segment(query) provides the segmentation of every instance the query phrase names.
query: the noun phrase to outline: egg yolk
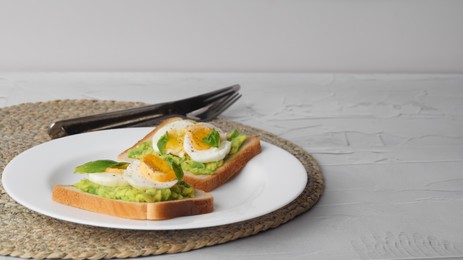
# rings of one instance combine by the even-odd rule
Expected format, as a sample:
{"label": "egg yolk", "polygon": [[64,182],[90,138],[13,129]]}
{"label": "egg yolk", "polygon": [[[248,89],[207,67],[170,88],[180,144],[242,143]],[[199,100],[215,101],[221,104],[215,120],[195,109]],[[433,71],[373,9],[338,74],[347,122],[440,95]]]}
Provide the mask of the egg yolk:
{"label": "egg yolk", "polygon": [[183,141],[185,134],[185,130],[183,129],[178,129],[180,130],[168,131],[168,140],[166,144],[165,149],[168,151],[183,151]]}
{"label": "egg yolk", "polygon": [[105,172],[115,174],[123,174],[124,170],[127,168],[128,164],[124,164],[126,165],[122,165],[113,167],[109,167],[105,169]]}
{"label": "egg yolk", "polygon": [[200,124],[196,124],[188,129],[187,133],[188,137],[189,138],[194,149],[199,150],[206,150],[210,148],[212,147],[204,142],[203,139],[210,134],[211,134],[212,130],[213,129],[203,126],[205,125]]}
{"label": "egg yolk", "polygon": [[175,172],[173,170],[170,166],[168,162],[157,156],[149,154],[143,157],[139,167],[141,175],[149,179],[160,182],[167,182],[175,180],[176,178]]}
{"label": "egg yolk", "polygon": [[123,174],[124,170],[124,168],[114,168],[110,167],[108,168],[107,169],[106,167],[105,172],[115,174]]}

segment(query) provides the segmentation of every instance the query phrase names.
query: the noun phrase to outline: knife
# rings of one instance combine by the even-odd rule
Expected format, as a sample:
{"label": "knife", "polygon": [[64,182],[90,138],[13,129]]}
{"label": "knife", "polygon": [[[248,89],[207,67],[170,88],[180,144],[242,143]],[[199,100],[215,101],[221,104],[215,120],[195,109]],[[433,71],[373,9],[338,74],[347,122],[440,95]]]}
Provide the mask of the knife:
{"label": "knife", "polygon": [[240,85],[234,85],[189,98],[173,101],[139,107],[123,110],[75,118],[62,120],[54,122],[49,126],[48,131],[49,136],[53,139],[75,134],[92,131],[133,126],[138,125],[146,125],[146,122],[155,122],[164,118],[175,115],[186,117],[192,112],[203,109],[209,106],[213,103],[236,94],[240,90]]}

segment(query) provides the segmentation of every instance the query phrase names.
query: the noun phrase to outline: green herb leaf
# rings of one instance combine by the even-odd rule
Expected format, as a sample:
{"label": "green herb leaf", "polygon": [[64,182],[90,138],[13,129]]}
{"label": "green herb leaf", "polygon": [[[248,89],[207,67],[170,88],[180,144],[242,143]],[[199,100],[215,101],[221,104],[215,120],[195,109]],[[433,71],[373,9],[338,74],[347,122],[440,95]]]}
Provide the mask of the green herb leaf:
{"label": "green herb leaf", "polygon": [[166,133],[158,139],[157,146],[161,154],[164,153],[165,149],[169,136],[168,137],[168,133],[166,130]]}
{"label": "green herb leaf", "polygon": [[202,139],[203,143],[204,143],[208,145],[216,148],[220,146],[220,134],[214,128],[211,133]]}
{"label": "green herb leaf", "polygon": [[172,168],[174,171],[178,180],[182,180],[183,178],[184,172],[183,174],[182,166],[181,168],[180,164],[174,163],[172,164]]}
{"label": "green herb leaf", "polygon": [[230,141],[239,135],[239,131],[238,133],[237,129],[235,129],[230,133],[228,134],[227,139],[229,141]]}
{"label": "green herb leaf", "polygon": [[174,170],[177,180],[182,180],[184,175],[183,170],[180,163],[178,163],[171,157],[165,157],[164,160],[168,162],[170,167]]}
{"label": "green herb leaf", "polygon": [[125,162],[119,162],[111,160],[95,160],[97,161],[92,161],[76,167],[74,171],[74,173],[82,173],[80,174],[93,173],[103,172],[108,168],[124,168],[129,164]]}
{"label": "green herb leaf", "polygon": [[174,155],[168,154],[160,154],[159,156],[164,160],[169,162],[170,163],[174,162],[178,164],[182,163],[183,159],[183,158],[178,157]]}

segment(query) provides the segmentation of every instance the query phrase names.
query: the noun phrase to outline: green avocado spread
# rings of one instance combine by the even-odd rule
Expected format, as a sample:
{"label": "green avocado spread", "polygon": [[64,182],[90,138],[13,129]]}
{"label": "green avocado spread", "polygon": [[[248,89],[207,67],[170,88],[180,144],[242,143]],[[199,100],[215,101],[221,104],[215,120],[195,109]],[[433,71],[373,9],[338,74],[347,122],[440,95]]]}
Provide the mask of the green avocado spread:
{"label": "green avocado spread", "polygon": [[221,166],[223,165],[223,160],[217,161],[216,162],[202,163],[191,160],[184,160],[181,165],[183,170],[197,175],[210,175],[214,174],[215,170]]}
{"label": "green avocado spread", "polygon": [[239,149],[244,142],[246,140],[247,136],[243,134],[240,134],[235,137],[231,139],[231,149],[229,154],[233,154],[237,153]]}
{"label": "green avocado spread", "polygon": [[83,179],[72,186],[82,191],[106,198],[134,202],[157,202],[173,200],[177,200],[185,198],[193,198],[195,194],[194,188],[187,183],[179,180],[179,182],[170,188],[160,189],[153,188],[141,189],[137,189],[131,186],[112,187],[96,184],[87,179]]}
{"label": "green avocado spread", "polygon": [[[194,161],[187,155],[183,158],[178,157],[173,155],[163,154],[159,156],[164,157],[169,157],[177,163],[181,165],[183,171],[189,172],[198,175],[210,175],[214,174],[215,170],[223,165],[224,161],[231,155],[237,153],[242,145],[245,141],[247,137],[245,134],[240,134],[235,130],[230,134],[228,135],[228,139],[231,143],[231,148],[229,154],[224,158],[226,159],[214,162],[202,163]],[[128,157],[135,159],[142,159],[144,155],[154,153],[152,141],[146,141],[141,143],[132,149],[128,151]]]}
{"label": "green avocado spread", "polygon": [[152,143],[151,141],[147,141],[141,143],[132,149],[128,151],[128,156],[129,158],[140,159],[145,155],[148,154],[153,154],[154,152],[153,148],[152,147]]}

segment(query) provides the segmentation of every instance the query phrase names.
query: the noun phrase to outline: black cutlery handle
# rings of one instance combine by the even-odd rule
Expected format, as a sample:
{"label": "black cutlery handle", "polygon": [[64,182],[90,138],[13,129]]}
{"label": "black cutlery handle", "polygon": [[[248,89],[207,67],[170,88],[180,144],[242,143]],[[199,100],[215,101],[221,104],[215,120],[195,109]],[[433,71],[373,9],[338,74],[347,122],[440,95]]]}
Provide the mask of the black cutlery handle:
{"label": "black cutlery handle", "polygon": [[153,105],[130,109],[105,113],[57,121],[50,125],[48,132],[49,136],[53,138],[57,138],[69,135],[92,131],[99,130],[126,127],[137,125],[140,125],[144,122],[152,121],[173,113],[170,105],[166,104],[156,104],[158,105]]}

